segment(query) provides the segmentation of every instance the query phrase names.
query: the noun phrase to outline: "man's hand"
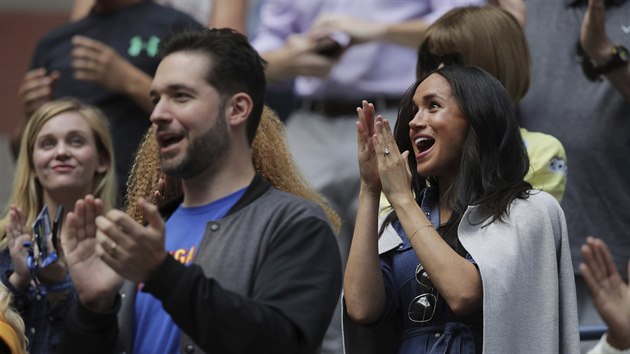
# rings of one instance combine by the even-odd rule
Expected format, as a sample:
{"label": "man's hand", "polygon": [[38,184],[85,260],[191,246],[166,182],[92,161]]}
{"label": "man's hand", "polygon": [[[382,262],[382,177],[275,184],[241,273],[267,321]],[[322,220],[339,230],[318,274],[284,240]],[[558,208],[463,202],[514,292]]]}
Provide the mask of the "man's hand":
{"label": "man's hand", "polygon": [[276,51],[265,53],[264,58],[268,63],[266,74],[269,81],[280,81],[288,79],[292,79],[298,76],[326,77],[337,60],[315,53],[317,42],[315,39],[302,35],[292,35],[287,40],[283,48]]}
{"label": "man's hand", "polygon": [[[588,237],[587,242],[581,248],[584,259],[579,268],[592,297],[593,302],[602,318],[608,326],[608,333],[607,340],[610,345],[621,350],[630,348],[630,293],[630,287],[623,280],[617,270],[611,254],[604,242],[599,239]],[[630,261],[628,270],[630,274]]]}
{"label": "man's hand", "polygon": [[118,54],[115,50],[103,43],[83,36],[75,36],[72,40],[73,47],[72,52],[72,67],[74,71],[74,78],[78,80],[83,80],[96,82],[105,88],[112,91],[122,93],[126,93],[125,84],[130,72],[137,70],[132,64]]}
{"label": "man's hand", "polygon": [[126,95],[148,112],[152,112],[153,104],[148,94],[152,78],[121,56],[112,48],[101,42],[82,36],[74,36],[72,40],[73,47],[72,54],[72,67],[74,71],[74,78],[78,80],[82,80],[94,82],[99,84],[110,91]]}
{"label": "man's hand", "polygon": [[54,82],[61,76],[56,70],[48,74],[45,68],[37,68],[29,71],[25,74],[19,89],[18,94],[25,118],[28,119],[32,114],[36,110],[45,103],[51,100]]}
{"label": "man's hand", "polygon": [[138,203],[148,226],[142,226],[127,214],[119,210],[112,210],[104,216],[99,216],[96,220],[98,245],[97,252],[101,259],[122,276],[136,282],[143,282],[149,280],[154,274],[167,255],[164,244],[165,237],[164,222],[161,217],[156,206],[140,198]]}
{"label": "man's hand", "polygon": [[75,204],[74,211],[67,214],[61,236],[62,244],[71,278],[80,300],[86,308],[96,312],[107,312],[113,309],[118,292],[124,280],[98,256],[96,250],[96,233],[95,218],[103,213],[102,201],[89,195],[83,200],[78,200]]}
{"label": "man's hand", "polygon": [[309,31],[310,35],[316,38],[327,36],[334,32],[342,32],[350,36],[350,44],[359,44],[383,39],[387,30],[386,24],[368,21],[347,15],[328,13],[317,18]]}

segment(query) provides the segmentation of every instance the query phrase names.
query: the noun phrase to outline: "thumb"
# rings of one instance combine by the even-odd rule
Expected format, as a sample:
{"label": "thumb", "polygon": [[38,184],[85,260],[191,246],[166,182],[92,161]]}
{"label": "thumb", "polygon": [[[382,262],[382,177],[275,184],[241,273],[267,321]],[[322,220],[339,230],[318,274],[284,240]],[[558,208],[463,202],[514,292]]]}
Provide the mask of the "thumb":
{"label": "thumb", "polygon": [[74,212],[69,212],[66,216],[63,225],[61,229],[61,236],[60,234],[62,252],[64,253],[71,252],[75,249],[77,241],[76,240],[76,218]]}
{"label": "thumb", "polygon": [[144,218],[148,223],[149,226],[162,234],[164,233],[164,222],[158,210],[157,206],[147,201],[143,198],[139,198],[138,203],[141,209]]}
{"label": "thumb", "polygon": [[410,169],[408,157],[410,152],[409,151],[408,149],[401,154],[405,162],[405,165],[408,176],[411,178],[412,172],[411,174],[411,169]]}

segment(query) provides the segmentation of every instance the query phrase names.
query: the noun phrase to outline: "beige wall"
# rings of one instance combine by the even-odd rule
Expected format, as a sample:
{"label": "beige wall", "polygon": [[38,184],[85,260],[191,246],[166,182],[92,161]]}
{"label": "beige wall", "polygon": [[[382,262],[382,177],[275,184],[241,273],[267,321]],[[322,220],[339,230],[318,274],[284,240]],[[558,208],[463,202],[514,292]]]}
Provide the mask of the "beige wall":
{"label": "beige wall", "polygon": [[67,21],[73,0],[0,0],[0,40],[2,51],[0,58],[0,105],[1,109],[0,130],[0,135],[7,135],[16,127],[21,117],[17,96],[17,91],[22,78],[30,63],[33,51],[38,39],[45,33],[52,28],[62,24]]}

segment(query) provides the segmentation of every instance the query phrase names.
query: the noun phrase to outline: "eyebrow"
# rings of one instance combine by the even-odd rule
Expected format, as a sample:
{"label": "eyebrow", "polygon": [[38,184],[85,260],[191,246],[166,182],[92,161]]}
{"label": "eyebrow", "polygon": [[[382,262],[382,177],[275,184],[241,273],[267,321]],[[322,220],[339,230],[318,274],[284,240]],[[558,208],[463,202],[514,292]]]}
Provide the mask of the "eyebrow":
{"label": "eyebrow", "polygon": [[445,98],[435,93],[431,93],[422,97],[422,99],[426,101],[427,100],[438,98],[439,99],[444,100]]}
{"label": "eyebrow", "polygon": [[[85,132],[80,130],[70,130],[64,134],[64,137],[71,136],[79,136],[83,138],[86,138],[87,136]],[[53,137],[56,138],[55,134],[53,133],[44,133],[46,134],[38,135],[35,141],[37,142],[47,138]]]}
{"label": "eyebrow", "polygon": [[[196,92],[193,88],[187,85],[183,84],[171,84],[166,87],[165,91],[168,92],[175,92],[173,91],[183,90],[192,92]],[[153,97],[153,96],[157,95],[158,91],[157,89],[153,88],[150,89],[149,95]]]}

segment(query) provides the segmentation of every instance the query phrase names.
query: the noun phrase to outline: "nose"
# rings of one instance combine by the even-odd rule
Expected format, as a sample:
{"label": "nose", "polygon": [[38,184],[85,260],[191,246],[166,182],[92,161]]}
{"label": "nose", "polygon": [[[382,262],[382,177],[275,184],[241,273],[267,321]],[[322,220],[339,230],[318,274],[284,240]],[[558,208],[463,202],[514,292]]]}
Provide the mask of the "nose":
{"label": "nose", "polygon": [[409,123],[410,130],[411,129],[416,130],[421,129],[427,126],[428,123],[426,117],[425,119],[424,109],[420,108]]}
{"label": "nose", "polygon": [[151,122],[157,125],[162,125],[169,122],[172,118],[168,105],[166,100],[159,100],[154,107],[150,117]]}
{"label": "nose", "polygon": [[69,158],[70,156],[70,151],[67,146],[65,142],[61,141],[57,144],[55,152],[55,158],[61,160],[65,160]]}

